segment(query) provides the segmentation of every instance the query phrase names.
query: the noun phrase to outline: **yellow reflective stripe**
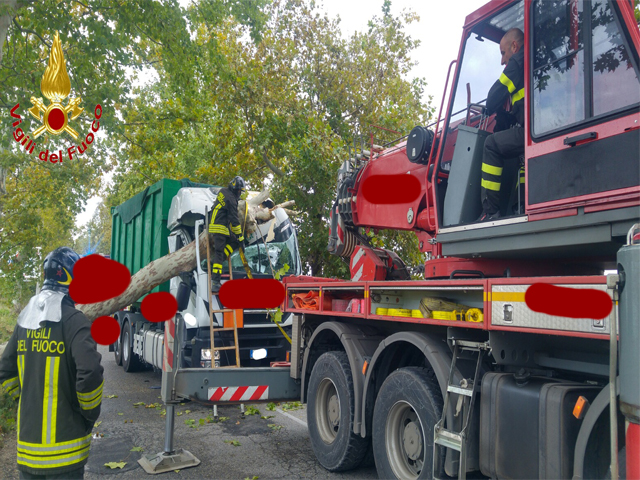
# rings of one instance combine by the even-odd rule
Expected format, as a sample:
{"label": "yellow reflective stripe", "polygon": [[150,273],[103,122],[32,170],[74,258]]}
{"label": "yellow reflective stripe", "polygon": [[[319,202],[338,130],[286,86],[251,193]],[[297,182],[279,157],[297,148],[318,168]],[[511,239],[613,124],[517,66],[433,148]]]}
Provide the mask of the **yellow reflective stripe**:
{"label": "yellow reflective stripe", "polygon": [[17,458],[17,463],[23,465],[35,468],[50,468],[66,466],[81,462],[89,456],[89,446],[79,451],[67,455],[48,457],[35,457],[25,454],[18,453]]}
{"label": "yellow reflective stripe", "polygon": [[525,94],[525,92],[524,87],[517,92],[512,94],[511,99],[511,101],[512,105],[513,105],[520,100],[524,98]]}
{"label": "yellow reflective stripe", "polygon": [[234,226],[232,224],[231,229],[231,231],[235,234],[240,234],[242,231],[240,225]]}
{"label": "yellow reflective stripe", "polygon": [[17,376],[6,380],[1,384],[2,386],[5,390],[9,390],[14,388],[19,385],[19,377]]}
{"label": "yellow reflective stripe", "polygon": [[87,401],[94,399],[97,395],[102,395],[102,392],[104,384],[104,379],[103,381],[98,388],[90,392],[86,393],[77,392],[77,395],[79,400],[81,399]]}
{"label": "yellow reflective stripe", "polygon": [[495,301],[508,302],[525,302],[525,292],[493,292],[492,297],[492,301],[497,302]]}
{"label": "yellow reflective stripe", "polygon": [[500,191],[501,186],[501,182],[494,182],[482,179],[481,184],[481,186],[489,190],[498,191]]}
{"label": "yellow reflective stripe", "polygon": [[500,83],[507,87],[508,91],[512,94],[516,89],[516,88],[512,81],[511,81],[503,72],[499,78]]}
{"label": "yellow reflective stripe", "polygon": [[[81,447],[91,441],[92,434],[88,434],[87,436],[72,440],[45,445],[38,443],[31,443],[18,440],[18,448],[21,449],[36,451],[60,453]],[[65,447],[59,451],[59,447]]]}
{"label": "yellow reflective stripe", "polygon": [[[18,355],[17,360],[18,370],[18,374],[21,388],[22,388],[23,382],[24,360],[24,355]],[[20,437],[20,427],[21,409],[22,397],[18,403],[17,418],[17,432],[18,440]]]}
{"label": "yellow reflective stripe", "polygon": [[223,234],[228,236],[229,235],[229,231],[227,227],[220,225],[211,224],[209,228],[209,233],[216,233]]}
{"label": "yellow reflective stripe", "polygon": [[55,443],[56,435],[58,388],[58,376],[60,357],[47,357],[46,361],[45,380],[44,389],[43,408],[42,441],[47,444]]}
{"label": "yellow reflective stripe", "polygon": [[489,174],[497,176],[501,176],[503,169],[502,167],[497,167],[484,163],[482,163],[482,171]]}
{"label": "yellow reflective stripe", "polygon": [[95,408],[101,404],[101,396],[92,401],[93,402],[87,402],[81,401],[80,403],[80,407],[84,410],[90,410],[94,408]]}

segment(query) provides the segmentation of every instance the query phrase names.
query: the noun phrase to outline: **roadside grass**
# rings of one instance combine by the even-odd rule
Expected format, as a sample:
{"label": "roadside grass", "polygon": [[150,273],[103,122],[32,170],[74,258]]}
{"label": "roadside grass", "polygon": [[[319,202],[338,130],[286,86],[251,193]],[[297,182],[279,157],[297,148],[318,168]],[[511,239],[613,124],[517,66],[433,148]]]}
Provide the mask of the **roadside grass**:
{"label": "roadside grass", "polygon": [[16,324],[17,319],[17,315],[15,314],[11,305],[7,305],[1,302],[0,303],[0,344],[8,341],[13,331]]}
{"label": "roadside grass", "polygon": [[[3,438],[8,434],[15,430],[16,426],[17,410],[18,403],[0,387],[0,448],[4,447],[4,442]],[[0,344],[8,341],[13,331],[16,324],[17,316],[14,312],[12,306],[0,302]]]}

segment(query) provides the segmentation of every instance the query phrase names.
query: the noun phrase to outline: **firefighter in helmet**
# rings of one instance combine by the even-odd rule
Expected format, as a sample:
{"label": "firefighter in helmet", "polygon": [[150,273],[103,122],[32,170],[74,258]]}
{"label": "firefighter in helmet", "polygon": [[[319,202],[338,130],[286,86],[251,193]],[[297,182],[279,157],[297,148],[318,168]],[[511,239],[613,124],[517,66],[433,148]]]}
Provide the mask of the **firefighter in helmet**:
{"label": "firefighter in helmet", "polygon": [[33,297],[19,315],[15,329],[0,360],[0,382],[4,390],[19,401],[17,424],[17,461],[20,478],[83,478],[85,465],[88,459],[93,427],[100,413],[103,385],[103,369],[96,344],[91,335],[91,323],[83,313],[75,308],[75,304],[68,294],[75,262],[80,258],[71,248],[61,247],[48,254],[44,262],[44,284],[41,292]]}
{"label": "firefighter in helmet", "polygon": [[[484,146],[481,179],[481,199],[483,212],[478,220],[482,222],[500,219],[500,194],[502,187],[502,173],[505,162],[518,157],[524,153],[524,100],[525,93],[524,86],[524,34],[519,28],[513,28],[505,33],[500,42],[501,60],[502,65],[506,65],[501,75],[491,88],[488,94],[486,104],[487,116],[496,113],[496,124],[493,134],[487,137]],[[501,108],[508,98],[511,102],[511,112],[506,112]],[[520,182],[524,183],[524,170],[520,169]]]}
{"label": "firefighter in helmet", "polygon": [[223,262],[230,256],[232,252],[240,246],[244,240],[242,230],[238,216],[238,201],[242,193],[247,188],[244,180],[241,176],[237,176],[229,183],[228,188],[222,188],[219,192],[213,206],[209,228],[209,233],[213,234],[215,251],[213,260],[212,271],[212,293],[217,294],[221,288],[220,280]]}

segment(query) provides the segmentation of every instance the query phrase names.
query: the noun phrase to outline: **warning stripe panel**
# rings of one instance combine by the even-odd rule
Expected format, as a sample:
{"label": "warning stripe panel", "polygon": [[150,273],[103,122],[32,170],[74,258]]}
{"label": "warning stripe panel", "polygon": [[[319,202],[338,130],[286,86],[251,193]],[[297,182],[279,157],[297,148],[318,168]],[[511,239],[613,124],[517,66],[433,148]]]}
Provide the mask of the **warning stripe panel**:
{"label": "warning stripe panel", "polygon": [[208,389],[209,400],[216,402],[241,402],[265,400],[268,400],[268,386],[246,386],[224,387],[212,387]]}

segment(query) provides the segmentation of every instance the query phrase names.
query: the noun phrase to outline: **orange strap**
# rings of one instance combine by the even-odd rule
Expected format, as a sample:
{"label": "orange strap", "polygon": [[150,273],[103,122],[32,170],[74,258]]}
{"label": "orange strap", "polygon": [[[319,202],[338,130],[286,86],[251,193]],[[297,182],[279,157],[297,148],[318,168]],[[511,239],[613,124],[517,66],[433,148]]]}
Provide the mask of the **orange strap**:
{"label": "orange strap", "polygon": [[300,309],[319,310],[319,295],[317,291],[311,291],[306,294],[296,294],[292,295],[292,298],[295,308]]}

